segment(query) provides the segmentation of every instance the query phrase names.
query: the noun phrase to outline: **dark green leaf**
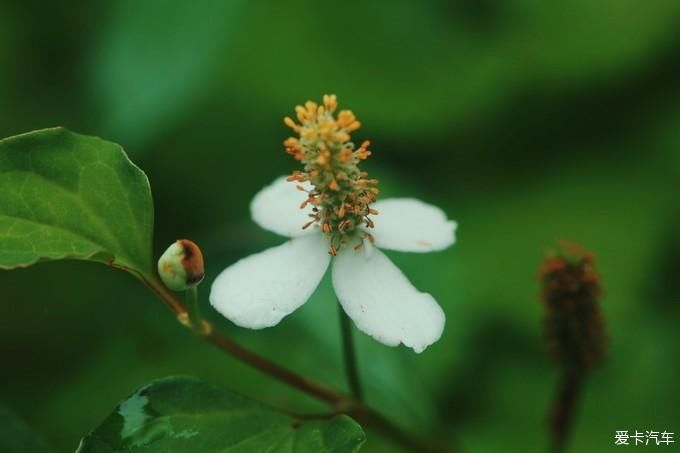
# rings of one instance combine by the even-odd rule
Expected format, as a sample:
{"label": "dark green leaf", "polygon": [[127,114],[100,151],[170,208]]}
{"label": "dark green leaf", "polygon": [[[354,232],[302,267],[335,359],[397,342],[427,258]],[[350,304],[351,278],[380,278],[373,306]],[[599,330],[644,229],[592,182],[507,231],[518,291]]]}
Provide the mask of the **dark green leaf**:
{"label": "dark green leaf", "polygon": [[328,420],[303,420],[275,411],[260,404],[193,378],[185,377],[169,377],[152,383],[140,389],[125,401],[98,427],[81,441],[77,453],[106,452],[185,452],[315,452],[357,452],[365,440],[362,428],[348,416],[340,415]]}
{"label": "dark green leaf", "polygon": [[42,130],[0,140],[0,268],[9,269],[28,266],[42,260],[73,259],[100,261],[141,273],[148,273],[151,269],[151,243],[153,223],[153,210],[150,188],[145,174],[131,162],[120,146],[95,137],[79,135],[60,128]]}

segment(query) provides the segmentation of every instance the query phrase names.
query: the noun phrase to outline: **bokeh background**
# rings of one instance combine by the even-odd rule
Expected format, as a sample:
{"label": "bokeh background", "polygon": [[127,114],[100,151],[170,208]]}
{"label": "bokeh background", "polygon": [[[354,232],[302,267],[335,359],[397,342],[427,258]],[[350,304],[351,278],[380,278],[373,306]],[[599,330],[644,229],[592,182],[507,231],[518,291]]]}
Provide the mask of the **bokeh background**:
{"label": "bokeh background", "polygon": [[[458,244],[445,252],[421,255],[388,253],[418,288],[433,293],[448,315],[443,338],[419,356],[406,348],[386,348],[360,333],[356,337],[368,401],[409,430],[474,452],[543,451],[547,445],[546,414],[558,373],[544,352],[536,270],[546,250],[560,239],[576,240],[595,253],[606,294],[603,303],[610,340],[608,360],[590,378],[574,429],[572,452],[614,451],[615,430],[670,430],[680,437],[679,361],[680,273],[680,3],[676,1],[576,0],[561,2],[490,0],[324,2],[293,0],[285,2],[134,0],[52,2],[0,0],[0,137],[55,125],[118,142],[149,175],[155,200],[157,254],[177,237],[191,237],[204,248],[209,274],[202,290],[204,310],[218,326],[252,349],[326,383],[344,388],[336,303],[327,279],[310,302],[275,328],[256,332],[243,330],[216,316],[206,302],[210,283],[224,266],[282,240],[257,228],[248,216],[248,203],[257,189],[296,166],[280,144],[290,133],[281,121],[299,103],[337,92],[342,106],[353,109],[363,124],[355,138],[372,140],[374,155],[366,165],[386,196],[414,196],[443,207],[459,223]],[[45,263],[26,270],[0,273],[0,404],[21,417],[57,452],[68,452],[127,395],[150,380],[173,374],[191,374],[279,406],[318,412],[317,403],[266,378],[191,337],[136,280],[93,263]],[[370,430],[364,452],[399,451],[397,447]]]}

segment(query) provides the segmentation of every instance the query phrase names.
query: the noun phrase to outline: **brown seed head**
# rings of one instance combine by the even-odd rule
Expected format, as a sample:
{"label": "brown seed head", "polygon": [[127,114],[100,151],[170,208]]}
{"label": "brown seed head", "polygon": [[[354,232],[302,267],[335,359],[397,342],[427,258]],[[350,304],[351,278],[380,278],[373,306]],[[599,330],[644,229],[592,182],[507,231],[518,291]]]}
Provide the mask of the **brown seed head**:
{"label": "brown seed head", "polygon": [[546,308],[544,321],[546,339],[549,351],[555,360],[570,368],[588,369],[601,362],[605,355],[606,339],[605,327],[599,303],[602,293],[599,277],[595,271],[595,261],[592,254],[576,244],[562,242],[558,251],[544,261],[539,268],[539,278],[542,284],[541,298]]}

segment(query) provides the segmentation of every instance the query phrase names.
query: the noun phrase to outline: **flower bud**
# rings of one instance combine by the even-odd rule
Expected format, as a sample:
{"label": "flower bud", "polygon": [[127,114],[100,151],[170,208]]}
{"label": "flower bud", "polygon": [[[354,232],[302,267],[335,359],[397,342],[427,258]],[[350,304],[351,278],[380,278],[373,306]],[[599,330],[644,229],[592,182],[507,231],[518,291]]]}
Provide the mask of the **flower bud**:
{"label": "flower bud", "polygon": [[158,272],[163,283],[172,290],[177,291],[182,291],[199,284],[202,280],[204,276],[204,262],[202,253],[200,249],[194,242],[184,239],[180,239],[174,243],[163,253],[158,262]]}

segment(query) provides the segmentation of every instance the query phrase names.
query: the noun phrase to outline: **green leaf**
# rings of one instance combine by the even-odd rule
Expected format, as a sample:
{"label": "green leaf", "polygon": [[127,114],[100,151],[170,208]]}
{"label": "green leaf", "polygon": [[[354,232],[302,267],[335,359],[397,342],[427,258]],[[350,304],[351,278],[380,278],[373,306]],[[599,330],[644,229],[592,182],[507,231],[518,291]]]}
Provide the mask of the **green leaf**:
{"label": "green leaf", "polygon": [[151,249],[153,222],[153,209],[150,189],[146,175],[131,162],[120,146],[95,137],[79,135],[61,128],[36,131],[0,140],[0,270],[29,266],[41,260],[74,259],[99,261],[142,274],[152,271]]}
{"label": "green leaf", "polygon": [[165,452],[169,451],[214,452],[357,452],[366,439],[361,427],[348,416],[340,415],[328,420],[303,420],[276,411],[250,400],[190,377],[169,377],[154,382],[140,389],[118,406],[116,410],[98,427],[81,441],[77,453],[100,452]]}
{"label": "green leaf", "polygon": [[0,450],[4,453],[22,453],[26,452],[39,453],[48,453],[51,451],[45,443],[27,424],[11,411],[0,404]]}

